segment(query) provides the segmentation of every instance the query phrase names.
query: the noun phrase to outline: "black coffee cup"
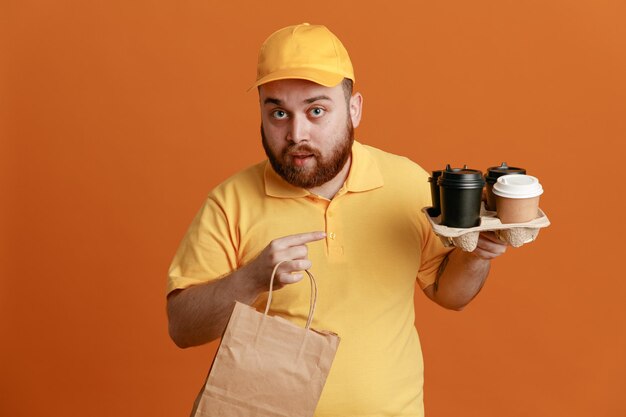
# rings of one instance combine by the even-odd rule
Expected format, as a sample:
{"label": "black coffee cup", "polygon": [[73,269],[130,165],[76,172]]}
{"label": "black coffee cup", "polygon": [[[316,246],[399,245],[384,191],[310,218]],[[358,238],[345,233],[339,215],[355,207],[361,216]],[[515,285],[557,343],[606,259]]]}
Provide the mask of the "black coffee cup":
{"label": "black coffee cup", "polygon": [[496,199],[493,193],[493,186],[497,181],[500,176],[506,175],[521,174],[525,175],[527,171],[523,168],[515,167],[509,167],[506,162],[502,162],[500,166],[489,167],[485,175],[486,187],[486,209],[492,211],[496,211]]}
{"label": "black coffee cup", "polygon": [[427,211],[431,217],[436,217],[441,214],[440,201],[440,191],[439,186],[437,182],[443,170],[438,170],[436,171],[432,171],[432,176],[428,180],[430,183],[432,202],[432,207]]}
{"label": "black coffee cup", "polygon": [[448,164],[446,168],[442,173],[438,180],[438,184],[440,188],[441,220],[441,224],[451,227],[460,228],[468,228],[480,225],[480,212],[482,196],[482,191],[485,184],[481,170],[470,169],[465,166],[462,168],[452,168]]}

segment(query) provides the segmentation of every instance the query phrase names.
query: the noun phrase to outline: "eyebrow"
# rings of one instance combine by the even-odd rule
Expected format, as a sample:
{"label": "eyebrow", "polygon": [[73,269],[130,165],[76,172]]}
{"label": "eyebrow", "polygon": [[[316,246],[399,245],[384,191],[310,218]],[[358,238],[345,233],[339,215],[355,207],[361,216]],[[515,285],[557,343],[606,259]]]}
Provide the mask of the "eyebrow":
{"label": "eyebrow", "polygon": [[274,98],[267,98],[264,100],[264,104],[272,104],[279,105],[279,107],[282,103],[282,101],[278,99]]}
{"label": "eyebrow", "polygon": [[329,97],[325,95],[319,95],[321,96],[317,96],[304,100],[304,102],[308,104],[321,100],[331,100],[330,97]]}
{"label": "eyebrow", "polygon": [[[304,100],[304,103],[310,104],[317,101],[324,100],[330,100],[332,99],[328,96],[324,95],[321,95],[309,98],[308,98]],[[275,98],[269,97],[264,100],[264,104],[269,104],[282,105],[282,100]]]}

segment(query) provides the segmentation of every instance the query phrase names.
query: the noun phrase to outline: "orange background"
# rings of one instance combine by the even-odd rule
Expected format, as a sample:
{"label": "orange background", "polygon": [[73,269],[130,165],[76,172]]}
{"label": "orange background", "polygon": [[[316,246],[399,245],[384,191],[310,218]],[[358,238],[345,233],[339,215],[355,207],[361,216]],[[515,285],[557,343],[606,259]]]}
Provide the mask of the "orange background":
{"label": "orange background", "polygon": [[[0,407],[1,416],[185,416],[204,379],[217,345],[179,351],[168,338],[164,296],[167,267],[187,227],[209,189],[234,172],[262,159],[256,92],[245,93],[254,79],[258,46],[274,29],[304,21],[327,24],[344,42],[356,67],[357,88],[365,97],[364,119],[356,134],[359,141],[408,156],[430,171],[449,163],[483,169],[506,161],[538,176],[546,189],[540,204],[553,223],[535,241],[496,260],[485,289],[463,313],[444,311],[417,293],[417,319],[426,361],[425,405],[428,416],[625,416],[626,287],[619,233],[623,234],[626,85],[626,4],[622,1],[396,1],[371,3],[329,1],[301,2],[173,1],[69,1],[0,3],[0,178],[1,182]],[[605,216],[612,207],[614,227]]]}

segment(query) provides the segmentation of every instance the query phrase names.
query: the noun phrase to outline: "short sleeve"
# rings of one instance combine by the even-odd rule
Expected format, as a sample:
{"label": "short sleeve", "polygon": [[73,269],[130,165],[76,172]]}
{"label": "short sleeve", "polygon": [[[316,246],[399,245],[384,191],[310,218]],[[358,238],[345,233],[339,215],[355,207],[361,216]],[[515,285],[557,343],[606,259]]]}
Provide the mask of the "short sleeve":
{"label": "short sleeve", "polygon": [[424,171],[420,169],[421,178],[418,183],[421,185],[420,194],[420,203],[419,205],[420,211],[417,217],[418,221],[418,227],[421,232],[421,260],[417,276],[418,283],[422,289],[434,284],[440,266],[444,259],[454,248],[452,247],[445,247],[440,238],[434,232],[430,223],[421,209],[432,205],[430,186],[428,180],[428,174]]}
{"label": "short sleeve", "polygon": [[421,262],[417,277],[419,285],[423,289],[433,284],[434,284],[439,268],[444,259],[454,248],[450,247],[445,247],[439,238],[434,233],[430,225],[424,217],[423,222],[423,230]]}
{"label": "short sleeve", "polygon": [[237,247],[233,225],[229,221],[222,207],[213,198],[209,197],[192,222],[183,239],[177,251],[169,269],[169,275],[167,289],[168,294],[173,290],[186,288],[193,285],[205,283],[219,278],[237,269]]}

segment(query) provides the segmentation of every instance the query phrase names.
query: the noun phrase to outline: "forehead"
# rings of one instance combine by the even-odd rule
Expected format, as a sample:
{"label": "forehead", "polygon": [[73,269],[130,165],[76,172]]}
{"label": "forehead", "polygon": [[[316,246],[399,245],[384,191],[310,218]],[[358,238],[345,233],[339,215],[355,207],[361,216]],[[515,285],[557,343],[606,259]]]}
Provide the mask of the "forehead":
{"label": "forehead", "polygon": [[262,105],[266,99],[276,100],[286,104],[295,104],[304,103],[312,98],[321,97],[326,97],[327,100],[334,101],[339,101],[344,99],[343,88],[341,84],[333,87],[326,87],[307,80],[291,79],[279,80],[264,84],[259,87],[259,96]]}

